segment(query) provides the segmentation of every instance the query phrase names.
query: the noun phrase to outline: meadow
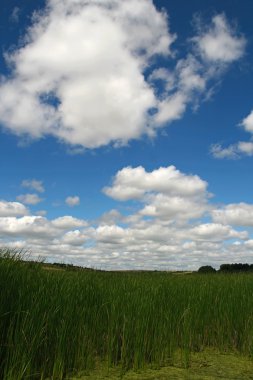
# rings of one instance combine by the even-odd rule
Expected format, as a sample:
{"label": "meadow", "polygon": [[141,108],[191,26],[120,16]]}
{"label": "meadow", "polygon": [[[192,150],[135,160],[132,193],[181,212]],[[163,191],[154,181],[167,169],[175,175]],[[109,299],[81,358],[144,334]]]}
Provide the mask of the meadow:
{"label": "meadow", "polygon": [[0,378],[4,380],[15,380],[32,379],[36,380],[73,378],[81,373],[88,374],[102,365],[105,370],[112,371],[116,368],[120,370],[121,375],[147,368],[162,368],[179,361],[184,368],[190,368],[195,354],[211,350],[220,353],[239,355],[251,358],[253,353],[253,274],[176,274],[164,272],[114,272],[70,270],[47,268],[40,263],[24,262],[19,254],[15,254],[2,250],[0,257]]}

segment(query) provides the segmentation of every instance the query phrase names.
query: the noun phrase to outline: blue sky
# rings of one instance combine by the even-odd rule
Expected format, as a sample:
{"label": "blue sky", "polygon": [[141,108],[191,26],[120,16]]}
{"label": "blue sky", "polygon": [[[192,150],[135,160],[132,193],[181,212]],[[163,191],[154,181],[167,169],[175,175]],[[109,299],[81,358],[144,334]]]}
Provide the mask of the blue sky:
{"label": "blue sky", "polygon": [[1,178],[0,201],[0,245],[20,249],[25,248],[49,261],[60,261],[106,269],[196,269],[201,265],[209,264],[216,267],[225,262],[252,262],[253,236],[253,180],[251,174],[253,154],[253,68],[252,0],[224,0],[161,1],[141,0],[87,0],[10,1],[4,0],[0,15],[0,41],[1,45],[0,66],[0,174]]}

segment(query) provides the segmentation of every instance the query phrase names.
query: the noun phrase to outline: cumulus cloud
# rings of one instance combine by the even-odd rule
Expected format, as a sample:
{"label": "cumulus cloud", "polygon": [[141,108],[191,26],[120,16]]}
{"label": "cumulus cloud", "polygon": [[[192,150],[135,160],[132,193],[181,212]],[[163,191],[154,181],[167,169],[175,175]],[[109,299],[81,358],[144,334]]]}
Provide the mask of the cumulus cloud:
{"label": "cumulus cloud", "polygon": [[234,204],[230,204],[222,208],[213,210],[212,213],[212,217],[215,222],[218,222],[224,224],[229,224],[239,226],[253,226],[253,217],[252,219],[253,211],[253,205],[245,203],[241,202],[243,203]]}
{"label": "cumulus cloud", "polygon": [[42,197],[41,199],[37,194],[31,194],[27,193],[29,194],[22,194],[18,196],[17,195],[17,200],[23,202],[25,204],[31,205],[35,205],[43,201]]}
{"label": "cumulus cloud", "polygon": [[189,198],[181,196],[167,196],[163,194],[158,194],[148,199],[148,203],[140,212],[141,215],[149,216],[158,218],[164,220],[181,222],[185,220],[195,219],[203,216],[209,208],[205,199],[200,198],[196,199]]}
{"label": "cumulus cloud", "polygon": [[228,63],[234,61],[238,59],[243,55],[245,47],[246,41],[243,36],[238,36],[236,31],[229,25],[226,18],[224,14],[220,14],[213,17],[211,27],[207,28],[207,30],[194,39],[203,58],[209,61],[215,62],[218,61],[222,63]]}
{"label": "cumulus cloud", "polygon": [[82,245],[87,239],[87,236],[79,230],[72,230],[74,231],[69,231],[64,234],[61,240],[63,243],[71,245],[78,246]]}
{"label": "cumulus cloud", "polygon": [[24,216],[20,218],[12,217],[4,217],[0,218],[0,232],[9,235],[17,236],[34,237],[34,236],[39,237],[49,237],[54,235],[54,229],[50,228],[51,227],[46,218],[39,216],[34,216]]}
{"label": "cumulus cloud", "polygon": [[11,216],[23,216],[28,214],[29,212],[27,208],[21,203],[17,202],[9,202],[2,200],[0,200],[0,217]]}
{"label": "cumulus cloud", "polygon": [[43,182],[35,179],[27,179],[22,181],[21,186],[26,188],[34,190],[41,193],[45,191],[43,184]]}
{"label": "cumulus cloud", "polygon": [[33,17],[33,22],[23,41],[23,45],[5,56],[7,62],[12,68],[12,76],[2,78],[0,85],[0,122],[9,130],[19,136],[28,136],[36,140],[50,134],[69,145],[71,152],[80,152],[84,148],[95,148],[112,143],[116,146],[128,143],[131,139],[137,139],[144,135],[155,136],[156,130],[182,117],[188,105],[199,101],[209,82],[217,73],[214,66],[223,62],[227,64],[241,57],[246,41],[231,28],[224,15],[218,15],[213,18],[211,27],[204,31],[200,30],[193,40],[195,47],[192,53],[176,62],[170,74],[165,66],[159,67],[156,57],[161,56],[172,60],[171,47],[177,36],[169,30],[168,15],[163,11],[157,10],[151,0],[130,0],[126,1],[110,0],[78,0],[48,0],[44,9]]}
{"label": "cumulus cloud", "polygon": [[99,224],[104,225],[112,225],[123,220],[124,219],[120,212],[118,210],[114,209],[111,210],[103,214],[102,215],[99,219]]}
{"label": "cumulus cloud", "polygon": [[26,133],[35,138],[51,134],[70,144],[92,148],[107,144],[112,141],[126,142],[130,139],[138,137],[145,132],[148,110],[156,105],[155,97],[152,90],[145,81],[143,71],[152,56],[159,54],[169,56],[170,46],[175,37],[168,32],[167,17],[165,13],[157,11],[150,0],[131,0],[127,2],[109,1],[79,1],[69,0],[61,3],[57,1],[48,1],[46,9],[37,16],[26,37],[27,44],[7,58],[15,67],[14,79],[3,81],[0,89],[1,97],[0,117],[7,127],[18,135]]}
{"label": "cumulus cloud", "polygon": [[182,222],[190,219],[199,218],[204,215],[209,208],[207,201],[209,195],[207,191],[207,183],[195,175],[187,175],[182,173],[173,166],[165,167],[161,167],[151,172],[146,172],[142,166],[135,168],[127,167],[119,171],[114,178],[111,187],[106,187],[103,191],[109,196],[120,201],[124,201],[134,199],[141,199],[145,204],[143,208],[139,211],[139,215],[152,217],[173,222]]}
{"label": "cumulus cloud", "polygon": [[87,225],[87,222],[81,219],[75,218],[71,216],[62,216],[64,217],[59,217],[55,219],[52,221],[52,225],[60,229],[69,229],[78,227],[82,227]]}
{"label": "cumulus cloud", "polygon": [[32,239],[34,238],[41,239],[45,239],[45,242],[47,242],[54,238],[63,236],[66,232],[70,231],[74,228],[79,227],[83,227],[87,226],[87,222],[84,220],[74,218],[70,216],[66,216],[50,220],[41,216],[37,216],[29,215],[18,218],[16,217],[0,217],[0,234],[4,233],[8,235],[17,236],[21,236]]}
{"label": "cumulus cloud", "polygon": [[164,167],[148,172],[141,166],[134,168],[129,166],[119,171],[114,178],[111,187],[105,187],[103,190],[105,194],[115,199],[120,200],[138,199],[146,193],[155,192],[161,192],[170,195],[194,196],[205,192],[207,187],[207,182],[204,181],[196,175],[187,175],[182,173],[173,166]]}
{"label": "cumulus cloud", "polygon": [[204,224],[201,224],[191,229],[192,237],[194,239],[198,239],[210,241],[211,240],[218,241],[222,241],[233,238],[237,238],[246,239],[248,236],[247,232],[243,231],[239,232],[231,228],[230,226],[217,223],[208,223]]}
{"label": "cumulus cloud", "polygon": [[72,207],[76,206],[80,204],[80,198],[77,196],[69,196],[65,199],[65,203],[69,206]]}

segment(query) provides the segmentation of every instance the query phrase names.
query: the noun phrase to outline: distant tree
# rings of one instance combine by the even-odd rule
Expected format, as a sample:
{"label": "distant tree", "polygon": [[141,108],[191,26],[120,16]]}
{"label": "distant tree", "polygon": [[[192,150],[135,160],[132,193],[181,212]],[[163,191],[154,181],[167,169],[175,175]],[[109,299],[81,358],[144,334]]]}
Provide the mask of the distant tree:
{"label": "distant tree", "polygon": [[252,263],[250,266],[248,263],[233,263],[231,264],[222,264],[220,267],[219,271],[222,272],[246,272],[253,271],[253,267]]}
{"label": "distant tree", "polygon": [[198,270],[199,273],[215,273],[216,271],[212,266],[206,265],[208,266],[201,266]]}
{"label": "distant tree", "polygon": [[220,268],[219,271],[224,272],[231,272],[231,264],[222,264],[221,266],[220,264]]}

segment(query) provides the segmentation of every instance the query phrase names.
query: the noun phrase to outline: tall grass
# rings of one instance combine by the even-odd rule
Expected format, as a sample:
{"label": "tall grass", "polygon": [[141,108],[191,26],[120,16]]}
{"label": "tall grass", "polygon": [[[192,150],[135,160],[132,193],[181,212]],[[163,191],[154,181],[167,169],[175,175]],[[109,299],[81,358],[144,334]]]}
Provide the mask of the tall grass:
{"label": "tall grass", "polygon": [[6,251],[0,260],[0,378],[4,380],[39,379],[63,379],[70,373],[93,368],[99,360],[110,366],[120,365],[123,371],[133,368],[142,368],[148,363],[157,366],[173,361],[173,354],[181,349],[183,365],[190,365],[190,353],[210,346],[222,351],[234,351],[249,355],[253,354],[253,276],[241,274],[237,275],[177,275],[156,272],[142,273],[131,273],[48,271],[38,264],[26,263]]}

